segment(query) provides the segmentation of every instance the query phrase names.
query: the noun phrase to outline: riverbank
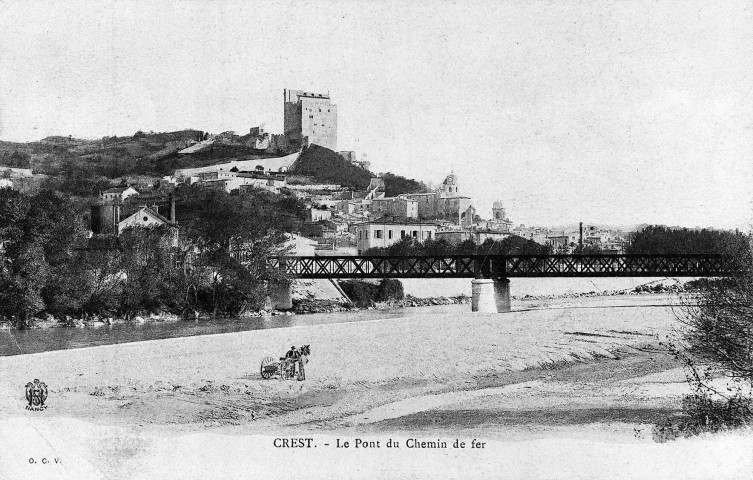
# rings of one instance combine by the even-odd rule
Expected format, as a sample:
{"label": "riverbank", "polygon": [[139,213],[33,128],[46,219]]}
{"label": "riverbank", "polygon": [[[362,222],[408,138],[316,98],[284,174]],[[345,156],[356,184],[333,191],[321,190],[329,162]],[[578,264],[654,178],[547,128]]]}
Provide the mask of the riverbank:
{"label": "riverbank", "polygon": [[[154,475],[187,478],[236,478],[240,470],[261,473],[267,478],[284,478],[307,467],[312,478],[331,478],[333,472],[348,478],[421,478],[442,473],[447,479],[481,475],[495,469],[496,477],[519,478],[706,478],[744,478],[751,470],[751,436],[743,432],[657,444],[650,438],[653,423],[679,410],[681,396],[689,391],[679,364],[659,349],[658,342],[671,334],[676,323],[669,295],[566,299],[549,306],[498,315],[455,311],[433,314],[425,308],[417,316],[159,340],[0,358],[0,471],[28,477],[28,457],[62,457],[67,469],[70,478],[143,478]],[[292,345],[311,344],[312,353],[305,382],[260,379],[258,368],[263,356],[279,356]],[[477,439],[486,443],[487,451],[407,451],[404,441]],[[401,451],[346,451],[330,449],[336,439],[395,440],[404,443]],[[23,385],[37,377],[49,385],[48,409],[43,412],[25,411]],[[314,452],[274,448],[275,437],[310,437],[320,446]],[[331,467],[327,473],[316,465]]]}
{"label": "riverbank", "polygon": [[[315,460],[307,451],[276,450],[269,445],[279,436],[310,437],[322,442],[334,438],[475,438],[488,442],[490,457],[424,454],[412,457],[416,467],[431,468],[428,458],[460,475],[464,472],[451,465],[495,465],[499,458],[518,459],[506,465],[510,477],[556,478],[558,471],[576,472],[579,461],[595,462],[582,478],[652,476],[661,471],[663,478],[699,478],[713,466],[727,478],[739,478],[753,459],[741,457],[739,445],[752,446],[750,435],[706,437],[658,445],[651,438],[651,425],[663,416],[679,410],[681,396],[689,391],[680,367],[657,346],[677,326],[669,295],[569,299],[568,304],[495,315],[456,311],[436,314],[422,310],[417,316],[159,340],[0,358],[0,449],[12,455],[3,457],[2,471],[11,471],[22,452],[17,445],[19,437],[41,435],[81,465],[114,478],[136,478],[168,468],[187,477],[232,478],[228,465],[265,470],[271,479],[288,469],[269,470],[266,460],[257,456],[230,458],[224,455],[238,444],[304,465]],[[262,357],[281,355],[290,345],[311,344],[312,353],[305,382],[261,380],[258,371]],[[358,452],[354,457],[323,449],[319,458],[340,462],[343,476],[366,476],[348,468],[363,460],[386,478],[391,474],[375,460],[388,458],[401,472],[422,478],[403,454],[386,457]],[[41,413],[24,410],[23,385],[37,377],[49,386],[48,409]],[[709,464],[694,470],[673,462],[680,458],[704,458]],[[554,456],[554,462],[536,464],[543,451]],[[725,457],[709,456],[723,444]],[[623,452],[642,453],[641,461]],[[723,462],[731,454],[736,463]],[[189,459],[201,458],[201,466]]]}
{"label": "riverbank", "polygon": [[[415,293],[432,291],[431,285],[428,289],[418,283],[408,282],[409,290],[404,299],[385,302],[377,302],[371,307],[357,307],[347,302],[335,288],[322,288],[322,284],[332,287],[328,282],[317,282],[308,280],[299,282],[294,291],[293,309],[289,310],[266,310],[245,312],[241,318],[260,318],[276,316],[350,312],[355,312],[376,309],[388,309],[446,305],[467,304],[471,301],[470,296],[464,293],[430,296],[416,296]],[[522,301],[569,299],[592,297],[656,294],[675,294],[685,291],[683,286],[686,281],[675,278],[661,278],[657,279],[638,279],[640,283],[624,288],[607,288],[609,284],[601,280],[601,288],[592,282],[593,290],[583,288],[552,294],[533,294],[511,295],[512,300]],[[137,315],[129,319],[107,316],[89,316],[81,318],[56,318],[51,316],[33,319],[29,328],[38,329],[67,327],[74,328],[96,328],[111,325],[154,323],[164,323],[211,318],[197,312],[189,317],[182,317],[165,311],[158,314],[149,314]],[[10,321],[0,319],[0,330],[13,329]]]}

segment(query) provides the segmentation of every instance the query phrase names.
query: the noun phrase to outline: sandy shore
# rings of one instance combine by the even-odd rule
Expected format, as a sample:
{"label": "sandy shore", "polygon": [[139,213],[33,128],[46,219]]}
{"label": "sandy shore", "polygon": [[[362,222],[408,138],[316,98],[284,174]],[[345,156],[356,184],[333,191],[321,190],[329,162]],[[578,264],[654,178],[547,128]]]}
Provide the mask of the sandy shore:
{"label": "sandy shore", "polygon": [[[237,478],[238,467],[264,470],[266,478],[282,478],[307,465],[313,477],[403,478],[441,472],[446,477],[469,478],[491,469],[511,478],[660,478],[746,478],[753,469],[753,436],[746,432],[658,444],[651,439],[651,424],[678,410],[680,397],[689,390],[679,365],[656,347],[677,326],[670,296],[574,299],[502,315],[472,314],[466,304],[451,312],[364,321],[172,339],[0,358],[0,479],[7,472],[64,478],[139,478],[168,471],[167,478]],[[280,355],[292,345],[311,344],[312,354],[305,382],[262,380],[258,372],[262,357]],[[36,377],[50,385],[49,408],[43,412],[24,411],[23,384]],[[484,441],[486,449],[406,450],[407,439]],[[403,443],[403,449],[335,449],[334,441],[359,438],[385,443],[391,438]],[[315,449],[275,449],[274,437],[313,437]],[[64,459],[65,467],[28,462],[44,456]]]}

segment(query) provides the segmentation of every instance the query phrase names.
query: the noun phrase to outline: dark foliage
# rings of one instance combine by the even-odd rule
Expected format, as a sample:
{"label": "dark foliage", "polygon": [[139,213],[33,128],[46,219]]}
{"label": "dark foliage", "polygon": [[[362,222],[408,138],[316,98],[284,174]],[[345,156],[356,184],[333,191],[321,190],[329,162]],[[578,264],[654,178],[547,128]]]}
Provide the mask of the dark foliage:
{"label": "dark foliage", "polygon": [[22,328],[30,326],[34,318],[45,313],[57,316],[90,314],[132,316],[163,311],[179,313],[189,310],[200,310],[218,314],[236,314],[246,309],[260,307],[266,294],[268,282],[288,282],[278,270],[267,271],[266,263],[269,256],[282,253],[283,233],[297,229],[304,217],[303,204],[293,197],[260,191],[241,196],[190,187],[176,192],[182,205],[192,211],[193,215],[185,218],[179,243],[170,227],[128,229],[117,237],[95,237],[88,241],[80,212],[70,200],[46,190],[30,197],[9,189],[0,189],[0,315]]}
{"label": "dark foliage", "polygon": [[711,229],[693,230],[685,228],[679,229],[673,229],[663,226],[647,226],[634,235],[630,245],[626,248],[626,253],[633,254],[683,254],[696,253],[700,254],[715,253],[735,255],[748,255],[748,245],[746,236],[738,231],[709,230]]}
{"label": "dark foliage", "polygon": [[443,239],[439,240],[427,240],[422,243],[418,242],[413,239],[405,239],[386,248],[373,248],[366,251],[365,255],[389,255],[393,256],[410,255],[446,256],[451,255],[542,255],[551,253],[551,247],[541,245],[535,242],[514,235],[501,240],[494,240],[488,239],[480,245],[475,244],[471,239],[454,246]]}
{"label": "dark foliage", "polygon": [[399,301],[404,299],[404,292],[402,284],[399,280],[391,279],[383,279],[377,284],[356,280],[348,280],[340,283],[342,289],[353,303],[356,307],[363,308],[373,306],[378,302]]}
{"label": "dark foliage", "polygon": [[276,271],[266,271],[266,261],[270,256],[284,253],[281,246],[284,239],[284,233],[299,229],[305,217],[304,205],[293,196],[276,195],[260,190],[244,195],[230,195],[222,191],[187,187],[176,191],[176,196],[183,209],[187,207],[193,214],[182,222],[184,237],[189,249],[199,252],[187,288],[192,294],[191,308],[209,311],[214,314],[237,314],[244,310],[260,308],[266,292],[266,282],[286,282],[289,280]]}
{"label": "dark foliage", "polygon": [[593,244],[585,244],[582,247],[579,245],[574,249],[573,254],[598,254],[603,252],[599,245]]}
{"label": "dark foliage", "polygon": [[24,168],[26,169],[31,168],[31,155],[16,150],[8,156],[0,155],[0,166],[6,166],[16,168]]}
{"label": "dark foliage", "polygon": [[395,197],[402,194],[423,193],[428,191],[427,186],[421,182],[387,172],[382,174],[381,177],[385,185],[385,197]]}
{"label": "dark foliage", "polygon": [[33,315],[47,309],[59,309],[75,303],[68,295],[70,291],[75,291],[80,283],[72,274],[77,262],[76,249],[85,240],[85,230],[71,202],[46,190],[30,197],[8,189],[0,189],[0,290],[0,315],[13,319],[16,326],[23,328],[29,325]]}
{"label": "dark foliage", "polygon": [[686,395],[683,399],[682,413],[666,419],[653,427],[653,439],[660,443],[681,438],[686,438],[708,432],[716,433],[746,426],[753,424],[753,414],[751,414],[751,399],[739,396],[723,399],[715,399],[704,393],[698,393],[690,395]]}
{"label": "dark foliage", "polygon": [[361,191],[368,187],[372,175],[367,171],[345,160],[332,150],[316,145],[312,145],[301,153],[299,157],[289,170],[291,174],[310,176],[318,183],[330,183],[344,185]]}

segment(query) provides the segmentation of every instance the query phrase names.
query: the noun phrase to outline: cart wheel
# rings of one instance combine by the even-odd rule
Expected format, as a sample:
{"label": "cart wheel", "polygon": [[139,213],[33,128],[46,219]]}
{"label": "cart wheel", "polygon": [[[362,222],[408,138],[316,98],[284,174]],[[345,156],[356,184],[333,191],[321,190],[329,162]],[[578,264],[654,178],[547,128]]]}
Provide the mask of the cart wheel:
{"label": "cart wheel", "polygon": [[261,376],[263,379],[267,379],[271,378],[272,374],[272,372],[266,372],[265,370],[265,366],[269,365],[275,362],[275,358],[268,356],[263,359],[261,363],[261,366],[260,370]]}

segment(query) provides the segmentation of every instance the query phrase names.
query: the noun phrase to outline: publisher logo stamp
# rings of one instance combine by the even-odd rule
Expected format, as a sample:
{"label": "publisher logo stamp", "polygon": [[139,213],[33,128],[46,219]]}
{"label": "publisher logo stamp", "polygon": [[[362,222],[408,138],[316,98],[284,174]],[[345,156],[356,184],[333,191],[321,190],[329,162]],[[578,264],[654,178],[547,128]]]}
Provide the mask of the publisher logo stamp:
{"label": "publisher logo stamp", "polygon": [[27,403],[26,408],[28,410],[40,411],[46,409],[45,402],[48,396],[48,390],[46,384],[38,379],[34,379],[34,381],[27,383],[25,389]]}

